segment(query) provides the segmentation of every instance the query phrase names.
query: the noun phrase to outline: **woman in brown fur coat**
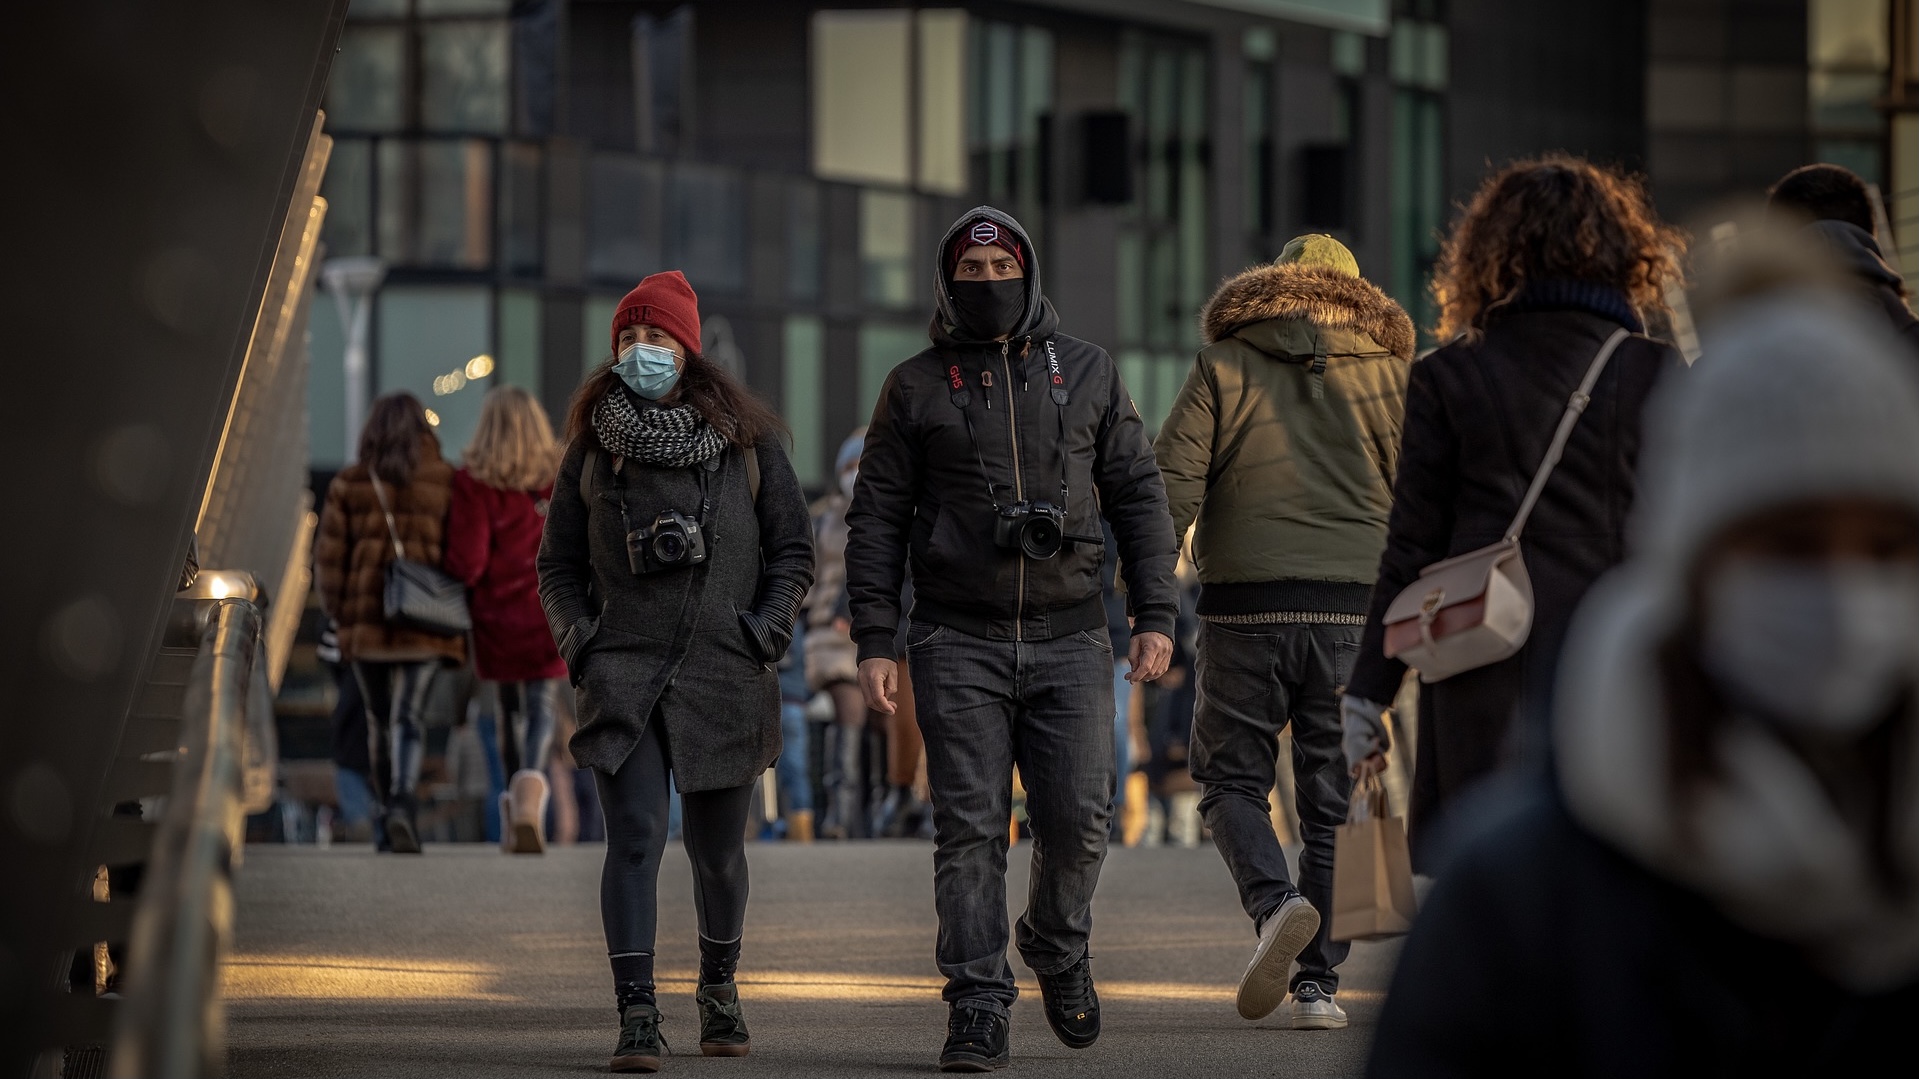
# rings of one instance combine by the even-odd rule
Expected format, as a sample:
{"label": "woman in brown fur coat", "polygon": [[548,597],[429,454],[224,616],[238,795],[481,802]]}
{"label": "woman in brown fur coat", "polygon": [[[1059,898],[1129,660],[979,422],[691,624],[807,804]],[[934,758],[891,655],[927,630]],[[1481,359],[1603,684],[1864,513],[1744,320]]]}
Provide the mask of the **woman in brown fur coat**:
{"label": "woman in brown fur coat", "polygon": [[438,669],[464,661],[465,640],[394,625],[384,619],[385,568],[396,557],[396,539],[408,559],[437,566],[441,563],[453,475],[419,401],[408,393],[394,393],[373,401],[360,441],[357,462],[340,471],[329,486],[316,543],[315,566],[324,610],[337,626],[342,659],[351,663],[367,705],[372,784],[381,810],[374,834],[377,847],[401,853],[419,853],[415,795],[424,751],[423,711]]}

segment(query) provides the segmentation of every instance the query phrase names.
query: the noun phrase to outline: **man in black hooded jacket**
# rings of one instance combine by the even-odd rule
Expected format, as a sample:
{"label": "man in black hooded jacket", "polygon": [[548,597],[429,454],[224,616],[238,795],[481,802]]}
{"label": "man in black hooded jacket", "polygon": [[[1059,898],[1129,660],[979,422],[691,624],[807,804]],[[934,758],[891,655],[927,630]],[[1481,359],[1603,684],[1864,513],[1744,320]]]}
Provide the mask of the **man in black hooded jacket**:
{"label": "man in black hooded jacket", "polygon": [[1902,276],[1887,263],[1874,236],[1874,218],[1871,199],[1864,180],[1845,167],[1824,163],[1802,166],[1782,177],[1767,193],[1770,211],[1802,226],[1805,235],[1821,244],[1842,270],[1852,275],[1868,298],[1884,310],[1893,328],[1919,355],[1919,320],[1909,304],[1909,291]]}
{"label": "man in black hooded jacket", "polygon": [[1132,605],[1131,679],[1156,679],[1167,667],[1178,600],[1174,576],[1177,554],[1164,488],[1140,418],[1112,360],[1100,347],[1057,333],[1057,316],[1042,292],[1033,242],[1014,219],[987,206],[963,214],[939,246],[932,345],[891,372],[872,416],[849,518],[846,570],[862,687],[870,707],[891,714],[898,676],[894,646],[902,583],[910,559],[915,598],[906,640],[918,717],[925,739],[936,831],[937,958],[951,1010],[943,1070],[988,1071],[1008,1062],[1008,1009],[1017,993],[1007,954],[1004,881],[1015,764],[1023,781],[1034,849],[1028,908],[1016,927],[1021,956],[1038,976],[1049,1024],[1066,1045],[1083,1049],[1097,1039],[1100,1019],[1087,956],[1091,902],[1106,847],[1115,783],[1112,652],[1101,594],[1102,514],[1113,528]]}

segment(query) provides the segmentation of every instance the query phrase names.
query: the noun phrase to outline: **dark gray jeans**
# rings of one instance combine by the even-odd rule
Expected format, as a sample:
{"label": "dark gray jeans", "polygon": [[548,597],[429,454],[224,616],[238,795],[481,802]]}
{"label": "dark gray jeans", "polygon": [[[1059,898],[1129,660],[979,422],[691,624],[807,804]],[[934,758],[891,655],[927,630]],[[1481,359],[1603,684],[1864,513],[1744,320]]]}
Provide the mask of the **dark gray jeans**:
{"label": "dark gray jeans", "polygon": [[1085,956],[1091,927],[1091,904],[1106,849],[1115,781],[1113,658],[1104,628],[1050,640],[1019,642],[976,638],[944,626],[914,621],[908,628],[907,651],[919,725],[924,735],[936,835],[935,902],[939,923],[935,959],[947,979],[944,1000],[980,1002],[1003,1014],[1018,996],[1007,952],[1005,877],[1011,815],[1011,772],[1017,763],[1025,791],[1033,850],[1027,909],[1017,923],[1017,945],[1025,963],[1038,974],[1057,974]]}
{"label": "dark gray jeans", "polygon": [[[1203,789],[1199,807],[1236,882],[1244,908],[1256,925],[1298,890],[1322,914],[1319,932],[1301,953],[1292,983],[1314,980],[1329,994],[1337,989],[1336,966],[1346,958],[1351,945],[1329,940],[1335,828],[1345,821],[1352,783],[1341,750],[1339,695],[1356,658],[1362,626],[1303,624],[1227,625],[1202,622],[1197,649],[1197,695],[1190,749],[1190,773]],[[1271,822],[1268,794],[1277,783],[1277,737],[1290,722],[1297,812],[1304,848],[1299,859],[1299,886],[1296,890]]]}

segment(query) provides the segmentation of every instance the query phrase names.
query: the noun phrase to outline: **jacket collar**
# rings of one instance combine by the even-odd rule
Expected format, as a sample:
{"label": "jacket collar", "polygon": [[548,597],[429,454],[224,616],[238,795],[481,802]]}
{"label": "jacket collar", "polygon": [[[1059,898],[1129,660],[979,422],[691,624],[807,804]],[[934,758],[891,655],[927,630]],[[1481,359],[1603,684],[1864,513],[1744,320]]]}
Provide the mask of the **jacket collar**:
{"label": "jacket collar", "polygon": [[1224,339],[1251,324],[1271,320],[1300,320],[1318,329],[1347,329],[1365,333],[1400,360],[1412,360],[1416,339],[1413,324],[1402,308],[1379,288],[1362,279],[1350,277],[1326,267],[1291,264],[1267,264],[1250,268],[1223,282],[1201,313],[1202,340],[1208,345]]}
{"label": "jacket collar", "polygon": [[1623,292],[1609,286],[1567,279],[1545,279],[1526,282],[1509,302],[1495,308],[1493,313],[1497,311],[1577,310],[1607,318],[1636,333],[1644,332],[1644,325],[1637,311]]}

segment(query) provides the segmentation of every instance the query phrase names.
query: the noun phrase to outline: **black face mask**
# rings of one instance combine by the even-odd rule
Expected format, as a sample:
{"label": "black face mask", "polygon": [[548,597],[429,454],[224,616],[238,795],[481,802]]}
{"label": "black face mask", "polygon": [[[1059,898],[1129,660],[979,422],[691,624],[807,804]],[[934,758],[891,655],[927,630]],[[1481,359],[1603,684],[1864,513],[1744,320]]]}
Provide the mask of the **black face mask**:
{"label": "black face mask", "polygon": [[1026,305],[1026,286],[1023,278],[993,281],[953,281],[949,283],[949,293],[960,328],[981,339],[992,339],[1012,333],[1022,322]]}

